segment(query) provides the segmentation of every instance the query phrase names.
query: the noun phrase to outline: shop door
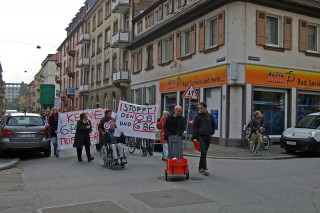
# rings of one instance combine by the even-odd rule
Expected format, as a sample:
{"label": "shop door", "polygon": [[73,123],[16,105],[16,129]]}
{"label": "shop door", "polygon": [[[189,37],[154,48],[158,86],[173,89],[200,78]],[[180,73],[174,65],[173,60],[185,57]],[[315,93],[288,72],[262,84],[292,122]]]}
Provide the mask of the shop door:
{"label": "shop door", "polygon": [[214,136],[216,137],[220,137],[220,127],[221,109],[221,88],[209,88],[204,90],[204,99],[207,104],[207,109],[210,114],[214,116],[216,126],[216,130]]}
{"label": "shop door", "polygon": [[253,95],[253,111],[259,110],[263,112],[264,116],[264,125],[266,129],[266,134],[271,135],[281,135],[286,125],[287,103],[286,105],[287,95],[287,91],[280,91],[258,90],[254,90]]}

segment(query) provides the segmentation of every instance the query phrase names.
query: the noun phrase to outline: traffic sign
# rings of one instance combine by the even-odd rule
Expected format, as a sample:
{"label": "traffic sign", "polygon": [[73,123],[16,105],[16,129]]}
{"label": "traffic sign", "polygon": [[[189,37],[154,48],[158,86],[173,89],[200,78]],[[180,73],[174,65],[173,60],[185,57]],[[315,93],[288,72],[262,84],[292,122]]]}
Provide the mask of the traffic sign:
{"label": "traffic sign", "polygon": [[193,85],[194,84],[190,83],[187,89],[183,94],[183,98],[195,99],[199,99],[199,95],[197,91]]}

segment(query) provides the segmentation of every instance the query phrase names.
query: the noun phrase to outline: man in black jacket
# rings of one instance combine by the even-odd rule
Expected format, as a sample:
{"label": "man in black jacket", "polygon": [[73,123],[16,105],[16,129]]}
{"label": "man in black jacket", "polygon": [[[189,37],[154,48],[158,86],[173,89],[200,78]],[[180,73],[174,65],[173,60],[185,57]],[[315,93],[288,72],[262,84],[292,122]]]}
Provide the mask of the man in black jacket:
{"label": "man in black jacket", "polygon": [[212,136],[215,132],[215,124],[213,116],[208,113],[206,103],[202,102],[198,104],[199,111],[195,118],[193,122],[193,141],[199,140],[200,144],[201,154],[200,158],[199,167],[199,172],[207,176],[209,175],[209,171],[208,173],[206,158],[211,139],[211,134]]}

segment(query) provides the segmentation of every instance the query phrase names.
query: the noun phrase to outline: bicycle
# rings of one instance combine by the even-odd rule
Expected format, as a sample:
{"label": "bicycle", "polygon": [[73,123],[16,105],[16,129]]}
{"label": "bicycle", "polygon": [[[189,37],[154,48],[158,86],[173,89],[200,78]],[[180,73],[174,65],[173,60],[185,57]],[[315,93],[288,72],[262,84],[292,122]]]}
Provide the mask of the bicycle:
{"label": "bicycle", "polygon": [[[262,149],[264,150],[268,150],[270,146],[270,139],[269,135],[265,134],[265,131],[262,131],[261,136],[262,134],[262,141],[263,141],[262,145]],[[248,143],[248,148],[250,152],[254,153],[256,151],[257,143],[255,143],[252,147],[251,142],[252,144],[251,137],[251,129],[247,131],[250,131],[250,133],[248,133],[246,131],[246,136]]]}
{"label": "bicycle", "polygon": [[[137,147],[138,148],[139,148],[141,156],[147,156],[148,150],[148,144],[147,140],[149,139],[138,138],[132,137],[127,137],[127,141],[126,144],[128,148],[129,153],[133,154]],[[149,143],[151,143],[150,141]],[[149,146],[151,146],[150,144]]]}

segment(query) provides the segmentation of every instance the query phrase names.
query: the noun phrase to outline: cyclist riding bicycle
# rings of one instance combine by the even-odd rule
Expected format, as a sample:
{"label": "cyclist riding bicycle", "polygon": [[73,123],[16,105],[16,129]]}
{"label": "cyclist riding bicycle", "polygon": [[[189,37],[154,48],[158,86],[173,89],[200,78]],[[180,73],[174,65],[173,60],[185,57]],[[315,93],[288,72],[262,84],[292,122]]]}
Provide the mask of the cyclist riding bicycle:
{"label": "cyclist riding bicycle", "polygon": [[253,114],[253,117],[251,121],[250,122],[249,126],[251,130],[250,141],[250,150],[252,153],[257,154],[260,149],[263,145],[262,132],[264,128],[260,125],[262,124],[261,119],[263,118],[263,114],[259,111],[255,111]]}

